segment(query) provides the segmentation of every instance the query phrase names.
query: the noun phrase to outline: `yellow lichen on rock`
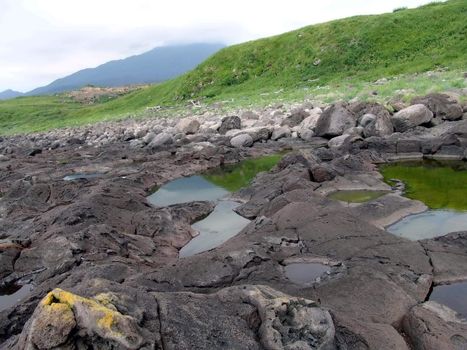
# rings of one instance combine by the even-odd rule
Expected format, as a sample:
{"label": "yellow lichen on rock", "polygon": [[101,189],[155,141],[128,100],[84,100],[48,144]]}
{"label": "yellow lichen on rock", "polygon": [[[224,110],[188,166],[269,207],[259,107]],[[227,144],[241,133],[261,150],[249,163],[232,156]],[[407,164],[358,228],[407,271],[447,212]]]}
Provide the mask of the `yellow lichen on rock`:
{"label": "yellow lichen on rock", "polygon": [[110,293],[106,293],[100,294],[93,298],[87,298],[56,288],[47,294],[40,303],[40,307],[44,309],[57,310],[62,310],[67,309],[72,310],[71,317],[76,319],[79,328],[84,328],[93,332],[103,338],[116,341],[124,345],[129,348],[133,348],[142,342],[136,322],[132,317],[121,314],[111,302],[118,300],[117,296]]}

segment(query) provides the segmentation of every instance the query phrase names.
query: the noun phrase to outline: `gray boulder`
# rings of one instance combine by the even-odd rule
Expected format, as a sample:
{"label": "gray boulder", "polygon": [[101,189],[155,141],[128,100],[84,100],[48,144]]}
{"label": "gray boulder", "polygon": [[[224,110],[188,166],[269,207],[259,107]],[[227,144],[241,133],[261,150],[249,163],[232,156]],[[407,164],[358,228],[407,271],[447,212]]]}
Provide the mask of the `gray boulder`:
{"label": "gray boulder", "polygon": [[200,127],[200,123],[196,119],[190,118],[185,118],[181,120],[177,123],[176,127],[181,133],[188,134],[192,134],[197,133]]}
{"label": "gray boulder", "polygon": [[445,120],[449,120],[451,121],[461,119],[463,115],[463,109],[461,105],[453,98],[447,94],[433,93],[423,97],[417,97],[412,100],[412,104],[422,104],[426,106],[429,110],[433,112],[435,118],[439,118]]}
{"label": "gray boulder", "polygon": [[311,111],[309,116],[304,119],[299,125],[300,129],[305,129],[314,130],[318,121],[319,118],[322,113],[322,112],[321,108],[317,107],[318,108],[315,108]]}
{"label": "gray boulder", "polygon": [[25,326],[20,336],[18,349],[75,349],[78,344],[86,348],[91,345],[96,348],[105,349],[115,348],[138,349],[143,345],[144,340],[136,320],[130,316],[120,313],[110,301],[119,297],[112,294],[101,294],[92,299],[85,298],[60,289],[54,289],[40,302],[32,316]]}
{"label": "gray boulder", "polygon": [[435,302],[430,301],[414,307],[404,319],[403,325],[404,331],[410,339],[415,350],[450,350],[467,349],[467,323],[459,318],[454,311],[446,307]]}
{"label": "gray boulder", "polygon": [[293,110],[290,115],[283,120],[281,124],[283,126],[294,127],[299,125],[306,118],[310,115],[308,112],[303,109],[299,108],[294,110]]}
{"label": "gray boulder", "polygon": [[238,148],[243,147],[251,147],[253,144],[253,138],[248,134],[241,134],[236,136],[235,136],[230,140],[230,144],[234,147]]}
{"label": "gray boulder", "polygon": [[390,119],[390,114],[388,110],[384,106],[377,103],[370,102],[372,103],[358,102],[360,103],[354,103],[350,108],[356,115],[358,120],[358,124],[364,128],[363,136],[368,137],[377,136],[382,137],[387,136],[393,133],[393,126]]}
{"label": "gray boulder", "polygon": [[245,130],[252,138],[254,142],[268,140],[273,132],[269,129],[271,128],[263,127],[252,127],[254,128],[245,129]]}
{"label": "gray boulder", "polygon": [[364,128],[363,133],[365,137],[378,136],[382,137],[387,136],[392,134],[394,129],[391,121],[389,115],[387,116],[378,116],[373,120],[368,123]]}
{"label": "gray boulder", "polygon": [[398,112],[391,117],[391,121],[394,127],[395,131],[400,132],[404,132],[416,126],[424,124],[429,122],[433,119],[433,114],[425,105],[421,104],[417,104],[408,107]]}
{"label": "gray boulder", "polygon": [[142,140],[145,144],[149,144],[156,136],[157,135],[153,132],[148,132],[142,139]]}
{"label": "gray boulder", "polygon": [[252,111],[246,111],[241,114],[241,119],[244,120],[257,120],[259,119],[259,115]]}
{"label": "gray boulder", "polygon": [[171,144],[173,141],[172,135],[171,135],[167,133],[161,133],[157,135],[153,138],[153,139],[149,144],[148,146],[151,147],[158,147],[164,145]]}
{"label": "gray boulder", "polygon": [[241,119],[237,116],[227,116],[229,117],[224,117],[222,120],[221,125],[218,130],[220,134],[225,134],[227,131],[235,129],[241,129]]}
{"label": "gray boulder", "polygon": [[290,128],[286,126],[282,126],[282,127],[275,128],[272,133],[271,139],[273,140],[277,140],[282,138],[291,136],[291,132]]}
{"label": "gray boulder", "polygon": [[315,130],[315,134],[318,136],[333,138],[332,137],[343,135],[344,131],[356,125],[356,119],[352,111],[348,107],[347,103],[336,103],[327,108],[320,116],[317,122]]}
{"label": "gray boulder", "polygon": [[308,129],[301,129],[299,130],[298,131],[298,135],[302,140],[307,141],[311,141],[315,135],[313,131]]}

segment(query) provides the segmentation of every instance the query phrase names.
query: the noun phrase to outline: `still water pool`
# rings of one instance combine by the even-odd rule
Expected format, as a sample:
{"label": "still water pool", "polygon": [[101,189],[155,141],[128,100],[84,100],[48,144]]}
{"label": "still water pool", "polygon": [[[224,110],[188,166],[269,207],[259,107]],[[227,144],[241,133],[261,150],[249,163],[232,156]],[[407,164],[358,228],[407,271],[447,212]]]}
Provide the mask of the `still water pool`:
{"label": "still water pool", "polygon": [[381,166],[381,171],[386,181],[391,184],[394,179],[404,182],[406,186],[406,197],[424,202],[431,210],[421,213],[408,216],[387,228],[388,232],[413,240],[425,239],[444,235],[451,232],[467,230],[467,162],[456,162],[421,161],[417,162],[403,162]]}
{"label": "still water pool", "polygon": [[467,320],[467,282],[462,282],[458,283],[454,283],[449,285],[441,285],[434,287],[429,299],[431,301],[435,301],[439,303],[447,306],[455,311],[463,318]]}
{"label": "still water pool", "polygon": [[205,174],[176,179],[165,184],[147,198],[150,203],[157,206],[166,206],[194,201],[213,201],[217,203],[213,212],[204,219],[196,223],[192,226],[199,234],[180,250],[179,257],[186,257],[215,248],[241,231],[250,221],[237,214],[232,210],[241,204],[227,199],[230,193],[248,185],[258,172],[269,170],[281,159],[281,155],[271,155],[241,162],[237,164],[218,168]]}

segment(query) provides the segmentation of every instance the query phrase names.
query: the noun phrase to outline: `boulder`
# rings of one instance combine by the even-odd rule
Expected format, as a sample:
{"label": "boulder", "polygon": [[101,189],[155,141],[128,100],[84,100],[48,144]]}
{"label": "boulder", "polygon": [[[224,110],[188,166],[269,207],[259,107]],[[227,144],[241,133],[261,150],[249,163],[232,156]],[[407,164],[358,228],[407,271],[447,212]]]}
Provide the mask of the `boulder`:
{"label": "boulder", "polygon": [[200,125],[199,121],[193,118],[185,118],[183,119],[182,119],[177,123],[176,128],[177,129],[182,133],[187,134],[194,134],[199,131]]}
{"label": "boulder", "polygon": [[454,311],[446,307],[435,302],[429,301],[412,308],[409,313],[404,319],[403,326],[404,331],[412,342],[414,350],[450,350],[467,349],[467,323],[459,318]]}
{"label": "boulder", "polygon": [[451,121],[461,119],[463,115],[463,108],[455,99],[450,96],[446,94],[434,93],[427,95],[423,97],[417,97],[412,100],[412,104],[422,104],[426,106],[430,111],[432,111],[435,118],[439,118],[445,120],[449,120]]}
{"label": "boulder", "polygon": [[298,135],[302,140],[307,141],[311,141],[315,135],[313,131],[308,129],[301,129],[298,131]]}
{"label": "boulder", "polygon": [[356,125],[356,120],[354,114],[348,109],[348,105],[345,103],[336,103],[327,108],[319,117],[315,129],[315,134],[319,136],[331,138],[337,136],[339,136],[343,134],[345,130],[352,127]]}
{"label": "boulder", "polygon": [[291,132],[290,128],[286,126],[281,126],[283,127],[277,127],[273,130],[271,138],[273,140],[277,140],[282,138],[291,136]]}
{"label": "boulder", "polygon": [[253,144],[253,138],[248,134],[241,134],[236,136],[235,136],[230,140],[230,144],[234,147],[238,148],[243,147],[251,147]]}
{"label": "boulder", "polygon": [[241,285],[222,289],[215,293],[199,294],[190,292],[176,293],[153,293],[157,300],[161,321],[161,333],[164,337],[164,349],[236,349],[241,350],[278,349],[301,349],[305,350],[318,349],[334,349],[335,335],[335,329],[333,321],[329,312],[321,308],[314,302],[307,299],[290,296],[265,285]]}
{"label": "boulder", "polygon": [[312,181],[319,183],[325,182],[326,181],[330,181],[336,177],[336,172],[328,166],[324,164],[321,164],[314,167],[310,170],[312,179]]}
{"label": "boulder", "polygon": [[311,111],[309,116],[304,119],[303,120],[300,124],[299,127],[301,129],[305,129],[314,130],[318,121],[319,118],[322,113],[322,112],[321,108],[317,107],[318,108],[315,108]]}
{"label": "boulder", "polygon": [[383,137],[392,134],[393,130],[393,126],[390,119],[390,114],[388,110],[384,106],[377,103],[372,102],[368,103],[364,102],[360,102],[352,104],[351,109],[354,112],[358,119],[358,124],[364,128],[363,136],[367,137],[378,136]]}
{"label": "boulder", "polygon": [[349,148],[352,142],[361,139],[358,135],[352,134],[343,134],[343,135],[332,138],[328,143],[328,147],[332,150],[343,150]]}
{"label": "boulder", "polygon": [[237,116],[227,116],[229,117],[224,117],[221,122],[221,124],[218,130],[219,134],[225,134],[227,131],[235,129],[241,129],[241,119]]}
{"label": "boulder", "polygon": [[395,114],[391,117],[391,121],[394,127],[395,131],[400,132],[404,132],[419,125],[425,124],[431,121],[433,117],[433,113],[423,104],[416,104],[403,109]]}
{"label": "boulder", "polygon": [[23,329],[19,339],[18,349],[39,349],[43,350],[60,348],[73,349],[79,344],[86,348],[91,345],[96,348],[107,349],[114,348],[137,349],[145,342],[135,319],[129,316],[121,314],[110,301],[116,296],[108,294],[101,294],[92,299],[85,298],[60,289],[55,289],[44,297]]}
{"label": "boulder", "polygon": [[299,125],[303,120],[309,116],[309,113],[303,109],[299,108],[292,111],[291,114],[282,121],[281,126],[287,126],[291,128]]}
{"label": "boulder", "polygon": [[241,120],[257,120],[259,119],[259,115],[252,111],[246,111],[242,113],[240,117],[241,117]]}
{"label": "boulder", "polygon": [[358,122],[359,126],[363,127],[363,136],[368,137],[377,136],[382,137],[390,135],[393,133],[393,126],[391,121],[389,112],[385,111],[388,113],[386,114],[375,115],[368,112],[360,117]]}
{"label": "boulder", "polygon": [[155,136],[148,146],[151,148],[158,147],[163,145],[167,145],[173,143],[173,140],[172,135],[163,132]]}
{"label": "boulder", "polygon": [[147,134],[142,137],[142,140],[145,144],[149,144],[156,136],[157,135],[153,132],[148,132]]}

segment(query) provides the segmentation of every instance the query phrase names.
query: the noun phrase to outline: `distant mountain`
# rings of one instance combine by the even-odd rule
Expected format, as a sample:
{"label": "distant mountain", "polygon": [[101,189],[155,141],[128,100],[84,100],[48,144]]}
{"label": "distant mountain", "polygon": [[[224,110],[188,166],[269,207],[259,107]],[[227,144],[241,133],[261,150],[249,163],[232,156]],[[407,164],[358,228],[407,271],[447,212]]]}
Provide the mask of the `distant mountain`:
{"label": "distant mountain", "polygon": [[84,69],[63,78],[58,79],[46,86],[37,88],[27,93],[27,95],[40,95],[57,93],[77,89],[87,85],[92,85],[104,87],[110,87],[134,84],[140,84],[160,82],[174,78],[194,68],[210,56],[225,46],[221,44],[212,44],[200,43],[184,45],[159,47],[142,54],[133,56],[120,60],[111,61],[94,68]]}
{"label": "distant mountain", "polygon": [[15,98],[23,95],[23,93],[9,89],[2,92],[0,92],[0,100],[5,100]]}

